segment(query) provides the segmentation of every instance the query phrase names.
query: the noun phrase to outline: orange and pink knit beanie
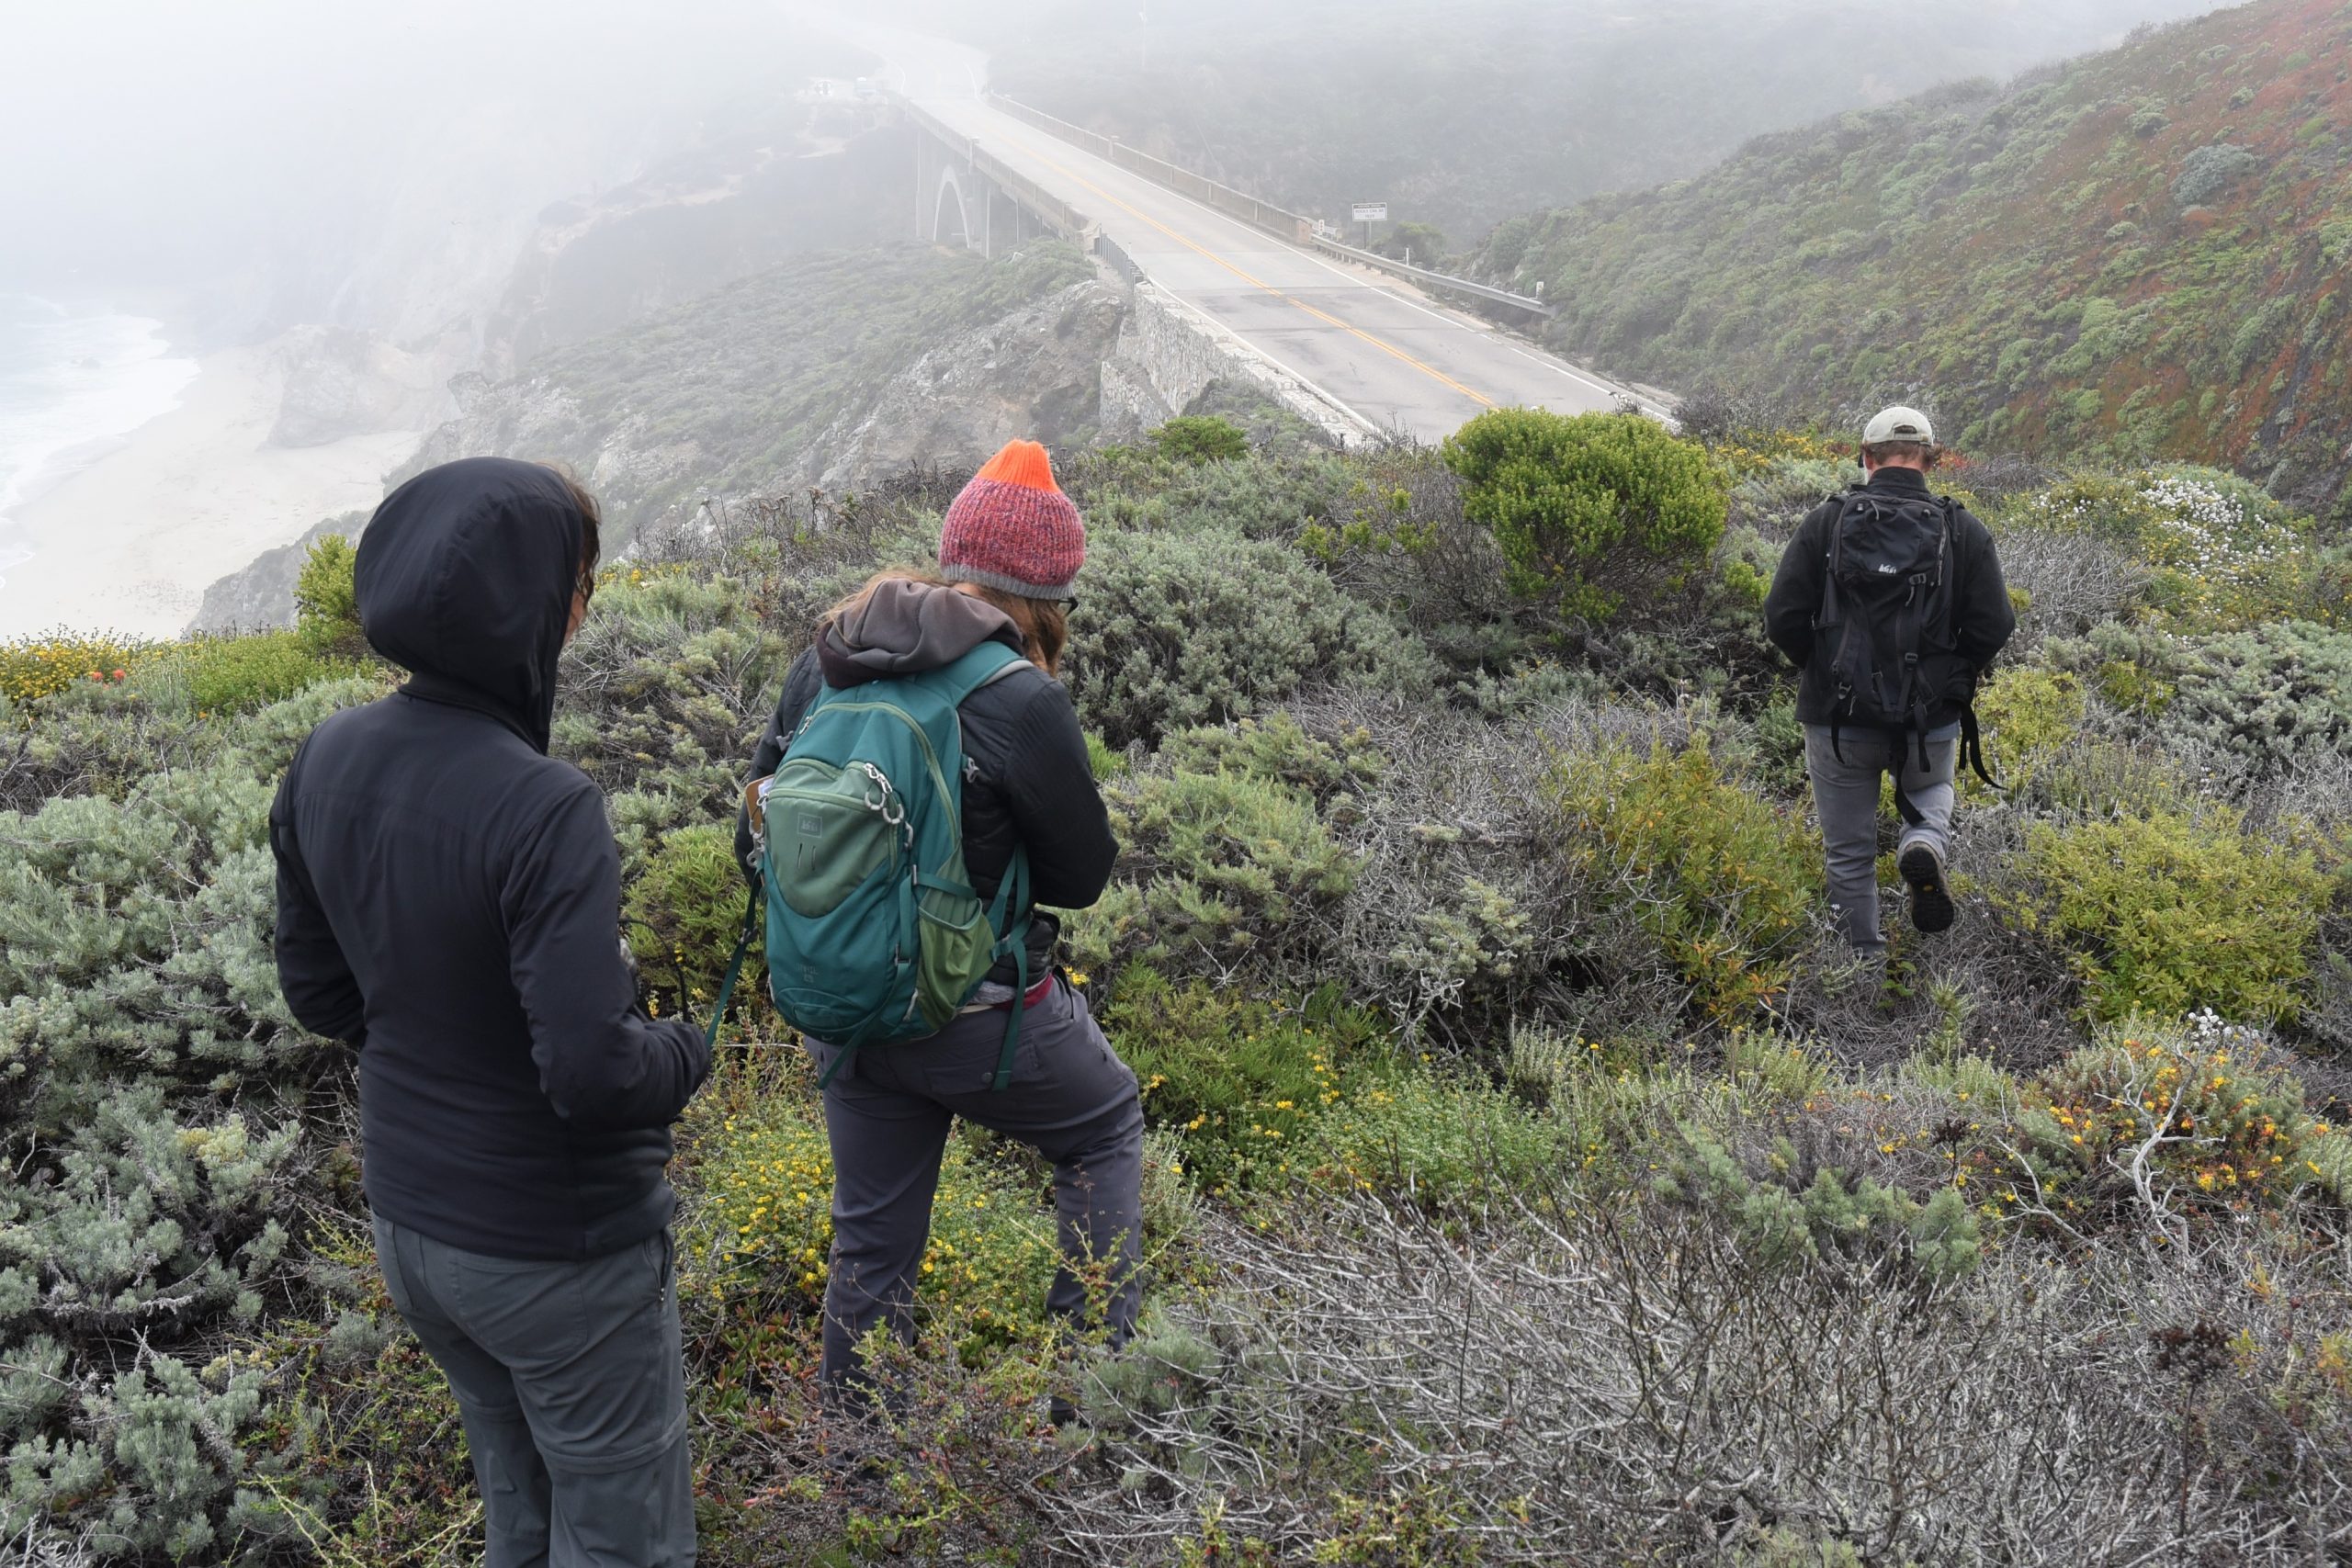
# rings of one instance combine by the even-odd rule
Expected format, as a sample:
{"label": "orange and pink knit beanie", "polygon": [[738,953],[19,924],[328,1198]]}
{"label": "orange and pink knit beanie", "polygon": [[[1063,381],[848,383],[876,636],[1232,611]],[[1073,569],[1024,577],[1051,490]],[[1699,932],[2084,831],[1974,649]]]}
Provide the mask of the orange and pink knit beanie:
{"label": "orange and pink knit beanie", "polygon": [[1006,445],[963,489],[945,513],[939,555],[942,576],[952,581],[968,581],[1033,599],[1069,598],[1085,555],[1085,529],[1078,510],[1055,482],[1046,448],[1034,441],[1015,440]]}

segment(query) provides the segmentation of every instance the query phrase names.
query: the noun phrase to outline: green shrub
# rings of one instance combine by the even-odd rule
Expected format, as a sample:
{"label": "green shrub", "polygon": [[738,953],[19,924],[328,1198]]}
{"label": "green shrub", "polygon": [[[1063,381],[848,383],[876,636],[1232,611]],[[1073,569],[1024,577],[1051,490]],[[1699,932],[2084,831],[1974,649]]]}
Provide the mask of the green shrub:
{"label": "green shrub", "polygon": [[[2071,674],[2028,666],[2002,670],[1980,688],[1975,703],[1992,770],[2010,789],[2026,789],[2045,773],[2058,752],[2080,732],[2088,707],[2079,682]],[[1964,786],[1972,795],[1985,793],[1971,773]]]}
{"label": "green shrub", "polygon": [[1193,464],[1244,458],[1250,448],[1246,432],[1224,419],[1210,414],[1172,418],[1151,432],[1151,439],[1159,454],[1179,463]]}
{"label": "green shrub", "polygon": [[2256,773],[2329,760],[2340,754],[2352,736],[2352,634],[2309,621],[2273,621],[2241,630],[2192,637],[2113,623],[2094,627],[2085,638],[2051,643],[2048,656],[2055,666],[2093,676],[2108,702],[2151,718],[2161,734],[2236,753]]}
{"label": "green shrub", "polygon": [[1645,756],[1617,747],[1569,760],[1556,781],[1571,856],[1598,863],[1597,885],[1620,886],[1632,908],[1623,912],[1650,934],[1702,1015],[1736,1022],[1784,989],[1793,959],[1813,934],[1822,874],[1817,845],[1789,814],[1728,778],[1702,741],[1676,753],[1659,746]]}
{"label": "green shrub", "polygon": [[289,698],[311,686],[365,672],[365,667],[355,660],[317,652],[300,631],[276,631],[245,635],[194,637],[174,646],[134,679],[164,701],[182,701],[202,716],[247,713]]}
{"label": "green shrub", "polygon": [[[671,831],[650,855],[623,897],[623,913],[630,946],[650,982],[672,992],[672,1003],[700,1021],[706,1016],[743,927],[748,896],[742,871],[735,860],[733,825],[706,824]],[[757,990],[764,939],[763,920],[755,927],[751,952],[736,995],[748,1000]]]}
{"label": "green shrub", "polygon": [[369,649],[359,618],[355,584],[356,547],[342,535],[328,535],[314,542],[307,551],[295,585],[296,627],[306,648],[318,654],[353,660],[366,658]]}
{"label": "green shrub", "polygon": [[2276,622],[2205,639],[2188,650],[2172,673],[2173,696],[2162,717],[2164,730],[2237,752],[2257,768],[2333,760],[2352,745],[2352,635],[2306,622]]}
{"label": "green shrub", "polygon": [[1516,592],[1554,601],[1570,617],[1603,621],[1642,592],[1678,585],[1705,562],[1723,534],[1728,510],[1724,480],[1702,446],[1677,437],[1651,420],[1630,414],[1561,415],[1536,410],[1502,408],[1479,415],[1443,443],[1445,459],[1464,481],[1465,514],[1490,528],[1501,546]]}
{"label": "green shrub", "polygon": [[1200,727],[1169,737],[1156,759],[1162,768],[1174,773],[1228,773],[1263,783],[1291,786],[1321,803],[1376,783],[1385,762],[1372,732],[1361,728],[1329,740],[1308,735],[1292,714],[1276,712],[1261,720],[1246,718],[1228,726]]}
{"label": "green shrub", "polygon": [[1137,1075],[1147,1115],[1154,1124],[1181,1132],[1187,1167],[1197,1185],[1214,1196],[1282,1184],[1308,1167],[1301,1151],[1315,1121],[1354,1095],[1378,1092],[1383,1068],[1374,1048],[1385,1032],[1367,1016],[1321,1002],[1303,1010],[1268,1004],[1196,981],[1179,983],[1138,964],[1121,972],[1103,1012],[1104,1028],[1121,1056]]}
{"label": "green shrub", "polygon": [[1574,1126],[1482,1082],[1421,1068],[1341,1098],[1317,1122],[1304,1145],[1306,1168],[1317,1180],[1347,1189],[1385,1191],[1434,1209],[1480,1209],[1518,1200],[1537,1201],[1561,1175],[1576,1169],[1582,1156]]}
{"label": "green shrub", "polygon": [[1135,959],[1184,964],[1206,962],[1220,968],[1247,963],[1292,979],[1308,978],[1323,926],[1352,884],[1357,865],[1319,817],[1314,798],[1300,787],[1221,768],[1215,772],[1157,772],[1113,783],[1104,791],[1114,831],[1124,847],[1119,878],[1094,908],[1072,913],[1064,931],[1078,963],[1104,969]]}
{"label": "green shrub", "polygon": [[[650,832],[733,816],[745,764],[773,705],[785,669],[808,635],[805,625],[790,639],[763,623],[759,589],[741,577],[636,566],[605,580],[563,661],[551,751],[580,765],[613,796],[639,791],[649,807],[638,823]],[[864,579],[864,568],[845,576]]]}
{"label": "green shrub", "polygon": [[217,1544],[216,1510],[235,1500],[240,1466],[228,1443],[254,1421],[262,1404],[262,1373],[218,1363],[199,1372],[170,1353],[196,1331],[224,1320],[252,1328],[287,1276],[288,1234],[278,1216],[287,1205],[300,1133],[292,1123],[255,1132],[239,1114],[191,1124],[175,1118],[160,1086],[150,1084],[109,1095],[66,1145],[43,1159],[52,1180],[0,1190],[0,1361],[55,1366],[103,1364],[132,1346],[109,1378],[50,1385],[40,1398],[0,1406],[0,1438],[13,1446],[6,1493],[0,1495],[0,1529],[21,1535],[29,1514],[75,1518],[112,1557],[160,1551],[185,1562]]}
{"label": "green shrub", "polygon": [[304,1038],[284,1009],[270,949],[275,874],[264,831],[272,780],[311,726],[378,688],[355,681],[319,688],[258,715],[209,726],[210,755],[135,782],[119,800],[92,795],[51,799],[35,815],[0,814],[0,1363],[14,1371],[0,1406],[0,1437],[13,1450],[0,1499],[0,1533],[16,1539],[36,1517],[115,1557],[223,1561],[255,1505],[239,1443],[262,1416],[264,1374],[223,1353],[227,1341],[305,1293],[292,1254],[292,1219],[311,1205],[320,1149],[301,1140],[293,1114],[340,1056]]}
{"label": "green shrub", "polygon": [[2064,825],[2037,823],[2016,863],[2017,884],[1996,892],[1996,900],[2025,931],[2054,942],[2066,953],[2083,982],[2093,1016],[2113,1021],[2136,1012],[2173,1018],[2207,1007],[2230,1019],[2262,1021],[2293,1017],[2320,921],[2335,888],[2311,852],[2246,835],[2234,813],[2216,807],[2199,816],[2159,807],[2144,813]]}
{"label": "green shrub", "polygon": [[2260,165],[2258,158],[2245,147],[2227,142],[2218,142],[2194,149],[2186,156],[2171,186],[2172,200],[2180,208],[2207,205]]}
{"label": "green shrub", "polygon": [[1867,1177],[1856,1177],[1829,1167],[1814,1167],[1810,1179],[1798,1185],[1806,1164],[1788,1139],[1777,1139],[1757,1170],[1746,1168],[1713,1134],[1686,1127],[1679,1148],[1654,1186],[1667,1201],[1713,1211],[1732,1225],[1748,1255],[1783,1268],[1823,1258],[1851,1259],[1866,1272],[1883,1259],[1899,1259],[1929,1285],[1950,1282],[1973,1271],[1984,1253],[1980,1222],[1956,1187],[1942,1187],[1923,1201]]}
{"label": "green shrub", "polygon": [[1238,450],[1194,461],[1156,446],[1148,453],[1130,448],[1113,448],[1076,457],[1063,476],[1065,488],[1085,511],[1091,540],[1124,532],[1239,534],[1248,538],[1289,544],[1329,520],[1361,482],[1356,467],[1324,450]]}
{"label": "green shrub", "polygon": [[1859,475],[1852,462],[1827,457],[1794,456],[1770,457],[1740,478],[1731,494],[1745,515],[1790,527],[1827,497],[1849,487]]}
{"label": "green shrub", "polygon": [[2141,1187],[2169,1210],[2215,1212],[2277,1206],[2303,1187],[2335,1196],[2330,1178],[2345,1139],[2308,1112],[2301,1086],[2274,1061],[2274,1053],[2256,1032],[2228,1027],[2208,1013],[2185,1025],[2138,1020],[2116,1027],[2027,1085],[2017,1122],[2020,1156],[2028,1162],[2019,1200],[2081,1224],[2143,1201]]}
{"label": "green shrub", "polygon": [[2052,669],[2089,679],[2108,703],[2118,708],[2145,716],[2160,715],[2172,702],[2187,654],[2186,639],[2154,627],[2109,622],[2095,626],[2082,638],[2052,639],[2043,651]]}
{"label": "green shrub", "polygon": [[1080,609],[1073,615],[1069,682],[1082,719],[1115,750],[1139,739],[1151,745],[1170,730],[1241,716],[1311,684],[1334,683],[1403,691],[1434,682],[1434,660],[1378,612],[1352,600],[1290,549],[1217,530],[1188,534],[1113,533],[1100,540],[1089,563]]}

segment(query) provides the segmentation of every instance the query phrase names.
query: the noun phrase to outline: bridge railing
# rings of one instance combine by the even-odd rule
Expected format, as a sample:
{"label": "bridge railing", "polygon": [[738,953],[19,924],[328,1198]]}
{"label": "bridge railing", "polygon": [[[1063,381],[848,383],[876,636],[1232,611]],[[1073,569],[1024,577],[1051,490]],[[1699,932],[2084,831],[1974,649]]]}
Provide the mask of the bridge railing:
{"label": "bridge railing", "polygon": [[970,166],[1063,237],[1087,247],[1095,237],[1095,224],[1087,215],[979,147],[972,139],[956,130],[910,100],[899,99],[899,107],[911,122],[957,153]]}
{"label": "bridge railing", "polygon": [[993,92],[986,99],[996,109],[1175,191],[1273,232],[1283,239],[1435,288],[1466,295],[1549,318],[1556,310],[1541,299],[1425,268],[1349,245],[1323,234],[1316,220],[1276,206],[1156,156]]}

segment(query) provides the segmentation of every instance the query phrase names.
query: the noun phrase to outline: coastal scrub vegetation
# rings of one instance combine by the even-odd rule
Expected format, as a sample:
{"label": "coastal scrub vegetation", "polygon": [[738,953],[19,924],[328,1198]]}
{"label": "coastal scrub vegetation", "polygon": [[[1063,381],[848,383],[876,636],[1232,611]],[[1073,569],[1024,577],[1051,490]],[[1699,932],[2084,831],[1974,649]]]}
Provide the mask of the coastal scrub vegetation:
{"label": "coastal scrub vegetation", "polygon": [[[1470,446],[1337,454],[1204,428],[1062,459],[1093,533],[1069,671],[1124,848],[1110,893],[1068,922],[1071,966],[1137,1077],[1148,1119],[1146,1325],[1125,1352],[1055,1343],[1041,1315],[1054,1235],[1046,1171],[1021,1147],[965,1128],[946,1160],[915,1347],[877,1350],[903,1397],[854,1456],[817,1416],[815,1315],[827,1265],[829,1156],[809,1072],[752,986],[723,1024],[719,1067],[681,1126],[681,1258],[704,1552],[709,1562],[1860,1563],[2333,1561],[2351,1543],[2352,790],[2336,525],[2198,468],[1958,465],[1944,477],[1995,528],[2023,613],[2020,643],[1983,701],[2002,792],[1977,790],[1959,815],[1957,928],[1932,942],[1898,928],[1884,975],[1859,970],[1825,919],[1788,672],[1756,638],[1755,581],[1840,469],[1815,434],[1693,419],[1694,435],[1519,413],[1515,439],[1586,442],[1693,510],[1668,536],[1674,585],[1617,595],[1606,615],[1512,579],[1513,525],[1485,509]],[[293,632],[140,648],[61,633],[0,653],[0,1559],[34,1563],[456,1564],[481,1528],[453,1406],[386,1300],[366,1233],[351,1053],[300,1032],[276,990],[265,813],[275,779],[311,725],[398,679],[348,644],[348,551],[318,547]],[[564,668],[555,747],[608,791],[649,1007],[703,1017],[743,901],[728,847],[737,773],[817,610],[879,563],[922,561],[956,478],[914,471],[862,494],[734,501],[609,564]]]}
{"label": "coastal scrub vegetation", "polygon": [[[2231,466],[2323,516],[2347,492],[2347,260],[2352,254],[2352,16],[2338,0],[2258,0],[2136,35],[2120,48],[2028,72],[2007,85],[1954,82],[1894,103],[1756,139],[1722,164],[1691,179],[1504,220],[1469,264],[1478,275],[1559,302],[1546,338],[1565,352],[1618,375],[1690,389],[1712,382],[1801,406],[1920,400],[1964,448],[2100,457],[2127,468],[2165,458]],[[2238,584],[2178,558],[2157,560],[2226,595]]]}

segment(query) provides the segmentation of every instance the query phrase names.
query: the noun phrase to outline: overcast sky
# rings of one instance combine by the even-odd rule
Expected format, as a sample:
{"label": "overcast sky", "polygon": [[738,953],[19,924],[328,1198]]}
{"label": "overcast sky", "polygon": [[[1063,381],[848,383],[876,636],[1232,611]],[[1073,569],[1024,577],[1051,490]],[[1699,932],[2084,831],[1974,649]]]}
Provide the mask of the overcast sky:
{"label": "overcast sky", "polygon": [[779,6],[732,0],[412,0],[377,8],[318,0],[62,0],[19,4],[0,8],[0,207],[8,216],[0,281],[56,286],[77,275],[95,283],[205,271],[290,242],[331,248],[379,230],[387,209],[439,208],[441,221],[477,222],[506,203],[539,204],[626,171],[637,158],[691,139],[695,124],[763,89],[788,91],[804,73]]}
{"label": "overcast sky", "polygon": [[[658,153],[691,143],[701,125],[787,96],[819,59],[780,0],[413,0],[382,6],[319,0],[11,0],[0,11],[0,286],[102,296],[109,289],[243,279],[247,293],[293,289],[303,310],[335,310],[363,325],[405,318],[395,286],[406,268],[492,266],[547,201],[620,178]],[[1153,29],[1247,43],[1246,17],[1274,31],[1380,8],[1354,0],[858,0],[854,14],[898,13],[1002,49],[1044,35],[1125,40],[1148,8]],[[2073,49],[2101,41],[2094,29],[2207,8],[2202,0],[1972,0],[1998,26],[2054,29]],[[1385,22],[1442,28],[1468,11],[1520,0],[1387,0]],[[1817,13],[1822,0],[1671,0],[1676,12]],[[1532,0],[1579,11],[1655,17],[1657,0]],[[1824,37],[1824,50],[1866,51],[1884,39]],[[846,0],[801,5],[819,15]]]}

